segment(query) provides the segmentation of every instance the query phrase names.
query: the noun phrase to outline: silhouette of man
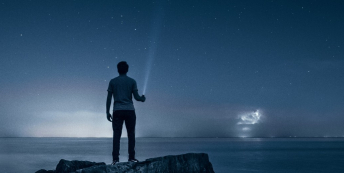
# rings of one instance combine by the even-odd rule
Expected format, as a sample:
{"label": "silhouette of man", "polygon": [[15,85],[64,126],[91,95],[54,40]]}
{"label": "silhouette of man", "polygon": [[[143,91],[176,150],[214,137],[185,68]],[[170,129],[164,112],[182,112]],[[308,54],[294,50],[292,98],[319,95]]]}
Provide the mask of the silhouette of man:
{"label": "silhouette of man", "polygon": [[[139,97],[136,81],[125,74],[128,72],[129,66],[125,61],[120,61],[117,65],[119,76],[110,80],[108,88],[108,92],[106,106],[107,119],[112,122],[113,134],[113,153],[112,151],[113,160],[112,165],[113,165],[119,162],[120,137],[121,138],[123,122],[124,122],[127,130],[128,140],[128,149],[129,157],[128,161],[133,162],[139,162],[135,157],[135,136],[136,116],[134,107],[132,99],[132,95],[134,96],[135,100],[144,102],[146,99],[144,95],[140,96]],[[110,108],[112,96],[114,100],[113,109],[113,115],[111,116],[110,112]]]}

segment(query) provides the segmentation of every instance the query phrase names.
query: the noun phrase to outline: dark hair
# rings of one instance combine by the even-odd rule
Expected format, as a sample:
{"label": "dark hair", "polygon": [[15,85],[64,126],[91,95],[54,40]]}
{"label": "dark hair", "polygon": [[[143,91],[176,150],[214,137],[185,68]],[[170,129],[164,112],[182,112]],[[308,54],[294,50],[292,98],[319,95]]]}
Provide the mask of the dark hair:
{"label": "dark hair", "polygon": [[117,64],[118,73],[121,74],[126,74],[128,71],[129,66],[126,61],[122,61]]}

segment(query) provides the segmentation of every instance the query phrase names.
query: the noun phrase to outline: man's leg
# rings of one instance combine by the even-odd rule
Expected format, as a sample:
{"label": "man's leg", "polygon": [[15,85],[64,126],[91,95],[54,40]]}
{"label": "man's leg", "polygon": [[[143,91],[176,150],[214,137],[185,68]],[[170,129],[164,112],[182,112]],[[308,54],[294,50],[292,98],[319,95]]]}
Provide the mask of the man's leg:
{"label": "man's leg", "polygon": [[122,131],[123,121],[123,112],[121,111],[116,111],[114,112],[113,113],[112,127],[113,129],[113,150],[112,154],[113,158],[113,162],[115,160],[119,160],[120,141]]}
{"label": "man's leg", "polygon": [[135,133],[136,119],[136,115],[134,110],[128,110],[126,115],[125,122],[126,127],[127,131],[128,139],[128,147],[129,159],[135,159]]}

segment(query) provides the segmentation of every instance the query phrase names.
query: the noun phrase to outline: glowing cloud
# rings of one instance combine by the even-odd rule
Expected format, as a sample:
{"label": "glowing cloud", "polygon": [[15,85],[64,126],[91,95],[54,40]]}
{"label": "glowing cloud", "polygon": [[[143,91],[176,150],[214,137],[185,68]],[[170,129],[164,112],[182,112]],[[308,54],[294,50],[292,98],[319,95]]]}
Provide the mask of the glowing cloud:
{"label": "glowing cloud", "polygon": [[238,124],[254,124],[258,123],[261,117],[261,113],[260,115],[259,110],[254,111],[256,112],[251,112],[245,113],[241,115],[239,115],[240,121],[239,120]]}
{"label": "glowing cloud", "polygon": [[252,130],[248,127],[244,127],[243,129],[242,127],[242,131],[248,131]]}

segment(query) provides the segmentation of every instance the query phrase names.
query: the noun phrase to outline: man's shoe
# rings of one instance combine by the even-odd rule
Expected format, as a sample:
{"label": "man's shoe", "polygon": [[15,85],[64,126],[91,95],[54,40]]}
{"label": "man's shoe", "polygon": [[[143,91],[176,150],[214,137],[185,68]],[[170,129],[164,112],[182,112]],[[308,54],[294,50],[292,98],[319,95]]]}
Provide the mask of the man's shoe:
{"label": "man's shoe", "polygon": [[116,165],[114,164],[119,163],[119,160],[115,160],[110,164],[112,165]]}
{"label": "man's shoe", "polygon": [[140,162],[136,159],[134,158],[132,159],[128,159],[128,162]]}

